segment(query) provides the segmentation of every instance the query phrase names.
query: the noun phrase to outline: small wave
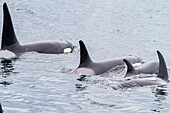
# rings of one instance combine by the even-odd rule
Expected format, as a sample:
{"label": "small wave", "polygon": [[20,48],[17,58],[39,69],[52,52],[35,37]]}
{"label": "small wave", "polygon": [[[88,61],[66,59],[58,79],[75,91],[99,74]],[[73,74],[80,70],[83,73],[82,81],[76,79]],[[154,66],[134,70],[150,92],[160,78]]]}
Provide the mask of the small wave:
{"label": "small wave", "polygon": [[73,69],[67,68],[63,68],[59,71],[62,73],[70,73],[74,70]]}
{"label": "small wave", "polygon": [[24,12],[30,14],[36,14],[34,12],[28,9],[18,9],[15,11],[20,12]]}
{"label": "small wave", "polygon": [[115,107],[117,105],[111,104],[106,104],[93,101],[90,103],[92,104],[104,107]]}

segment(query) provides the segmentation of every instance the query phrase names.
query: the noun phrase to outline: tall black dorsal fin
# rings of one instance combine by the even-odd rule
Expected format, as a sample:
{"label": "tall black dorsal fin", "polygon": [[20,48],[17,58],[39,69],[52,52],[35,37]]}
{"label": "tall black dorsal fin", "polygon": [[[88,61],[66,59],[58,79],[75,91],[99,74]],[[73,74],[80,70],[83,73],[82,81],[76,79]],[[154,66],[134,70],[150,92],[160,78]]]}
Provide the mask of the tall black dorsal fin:
{"label": "tall black dorsal fin", "polygon": [[127,66],[127,74],[133,72],[135,70],[131,63],[127,60],[125,59],[123,59],[123,60]]}
{"label": "tall black dorsal fin", "polygon": [[0,104],[0,113],[3,113],[3,108],[2,110],[1,102]]}
{"label": "tall black dorsal fin", "polygon": [[13,44],[19,43],[15,35],[15,34],[11,18],[8,8],[6,3],[4,3],[3,6],[3,14],[4,16],[3,21],[3,25],[2,38],[1,49],[3,49],[5,47],[9,46]]}
{"label": "tall black dorsal fin", "polygon": [[157,52],[159,59],[159,72],[157,77],[162,78],[164,80],[168,81],[168,74],[166,64],[164,59],[162,55],[158,50]]}
{"label": "tall black dorsal fin", "polygon": [[80,62],[79,67],[85,66],[87,64],[91,62],[92,62],[92,61],[89,55],[85,45],[83,41],[81,40],[79,41],[80,49]]}

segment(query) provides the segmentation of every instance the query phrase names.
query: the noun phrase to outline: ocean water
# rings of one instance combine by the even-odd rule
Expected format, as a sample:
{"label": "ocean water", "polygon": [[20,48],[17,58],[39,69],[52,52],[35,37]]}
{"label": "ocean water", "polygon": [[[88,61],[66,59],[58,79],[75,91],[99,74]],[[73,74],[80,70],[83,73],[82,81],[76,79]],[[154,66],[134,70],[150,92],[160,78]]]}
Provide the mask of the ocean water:
{"label": "ocean water", "polygon": [[7,3],[11,14],[16,34],[21,44],[25,43],[46,40],[67,40],[74,44],[76,47],[73,53],[69,54],[62,54],[58,55],[54,54],[41,54],[34,52],[23,54],[17,59],[10,62],[0,62],[0,102],[5,113],[112,113],[110,112],[119,113],[158,113],[166,113],[170,112],[170,88],[168,84],[164,89],[160,90],[153,86],[120,90],[113,90],[112,86],[124,81],[122,73],[110,73],[106,76],[100,76],[84,77],[70,73],[79,65],[79,48],[78,41],[83,40],[87,46],[91,57],[94,61],[98,61],[111,58],[128,55],[135,55],[141,57],[146,62],[152,60],[159,60],[156,54],[156,50],[159,50],[165,58],[168,67],[170,64],[170,4],[170,0],[106,0],[50,0],[46,1],[38,0],[0,0],[0,24],[1,28],[0,33],[2,33],[2,7],[4,2]]}

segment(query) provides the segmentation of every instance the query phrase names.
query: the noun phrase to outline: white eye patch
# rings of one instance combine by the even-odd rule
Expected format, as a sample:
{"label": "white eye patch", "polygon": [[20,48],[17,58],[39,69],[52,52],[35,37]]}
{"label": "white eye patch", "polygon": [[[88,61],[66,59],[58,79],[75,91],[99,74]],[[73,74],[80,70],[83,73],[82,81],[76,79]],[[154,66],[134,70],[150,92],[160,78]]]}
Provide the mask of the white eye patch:
{"label": "white eye patch", "polygon": [[72,49],[70,48],[66,48],[62,51],[65,53],[71,53]]}
{"label": "white eye patch", "polygon": [[141,65],[141,63],[136,63],[131,65],[134,67],[136,67]]}

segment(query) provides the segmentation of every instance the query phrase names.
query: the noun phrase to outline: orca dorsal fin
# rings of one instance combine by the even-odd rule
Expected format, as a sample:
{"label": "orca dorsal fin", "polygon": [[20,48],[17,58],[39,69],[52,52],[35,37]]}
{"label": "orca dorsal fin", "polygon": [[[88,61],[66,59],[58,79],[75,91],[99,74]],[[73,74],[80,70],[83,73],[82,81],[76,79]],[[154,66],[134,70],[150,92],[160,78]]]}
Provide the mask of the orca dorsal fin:
{"label": "orca dorsal fin", "polygon": [[13,44],[19,44],[19,43],[16,37],[13,26],[10,14],[6,3],[4,3],[3,6],[3,14],[4,16],[3,21],[3,25],[2,38],[1,49],[2,49]]}
{"label": "orca dorsal fin", "polygon": [[159,59],[159,72],[157,77],[158,77],[166,81],[168,81],[168,74],[166,64],[164,58],[161,53],[157,50],[157,52]]}
{"label": "orca dorsal fin", "polygon": [[123,60],[127,66],[127,74],[133,72],[135,70],[131,63],[127,60],[125,59],[123,59]]}
{"label": "orca dorsal fin", "polygon": [[1,102],[0,104],[0,113],[3,113],[3,108],[2,110]]}
{"label": "orca dorsal fin", "polygon": [[80,62],[79,67],[85,66],[86,65],[91,62],[92,62],[92,61],[89,55],[85,45],[83,41],[81,40],[79,41],[80,49]]}

